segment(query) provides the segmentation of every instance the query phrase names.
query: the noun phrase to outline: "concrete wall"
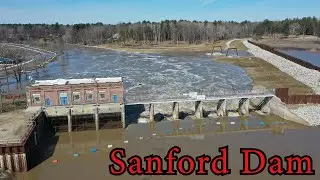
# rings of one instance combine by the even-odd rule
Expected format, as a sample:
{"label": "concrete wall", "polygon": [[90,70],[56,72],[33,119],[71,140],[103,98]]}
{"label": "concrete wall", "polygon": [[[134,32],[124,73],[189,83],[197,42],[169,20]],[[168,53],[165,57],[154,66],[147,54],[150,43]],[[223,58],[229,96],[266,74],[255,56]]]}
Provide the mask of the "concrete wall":
{"label": "concrete wall", "polygon": [[25,141],[20,144],[12,144],[0,145],[0,170],[9,170],[13,172],[25,172],[32,168],[34,164],[33,161],[37,161],[37,158],[39,158],[39,154],[38,149],[40,140],[44,131],[45,119],[46,117],[44,112],[42,112],[33,120],[37,122],[33,125],[25,136]]}
{"label": "concrete wall", "polygon": [[[33,87],[31,86],[27,87],[26,93],[28,101],[28,106],[45,106],[47,97],[50,101],[50,106],[61,106],[60,97],[60,93],[66,93],[68,98],[68,105],[96,104],[97,103],[101,104],[108,103],[113,103],[113,95],[118,95],[118,103],[122,104],[124,101],[124,90],[123,83],[110,83],[106,84],[89,84],[71,85],[47,86]],[[40,94],[40,99],[41,99],[40,103],[35,103],[33,100],[33,94]],[[73,100],[73,96],[74,92],[80,93],[80,98],[77,102]],[[87,98],[89,96],[90,92],[92,92],[92,101]],[[104,98],[101,97],[100,94],[104,94]]]}

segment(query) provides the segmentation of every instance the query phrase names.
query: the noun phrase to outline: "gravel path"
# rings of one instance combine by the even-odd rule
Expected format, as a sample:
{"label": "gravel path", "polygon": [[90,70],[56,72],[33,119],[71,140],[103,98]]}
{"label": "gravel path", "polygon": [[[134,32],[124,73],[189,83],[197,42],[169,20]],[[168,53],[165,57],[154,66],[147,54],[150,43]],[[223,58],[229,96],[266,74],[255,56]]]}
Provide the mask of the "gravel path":
{"label": "gravel path", "polygon": [[320,126],[320,106],[304,106],[296,109],[290,110],[294,113],[300,117],[304,119],[308,122],[309,122],[310,126]]}
{"label": "gravel path", "polygon": [[249,49],[248,51],[255,56],[264,60],[275,66],[281,70],[282,71],[293,77],[297,80],[305,84],[313,89],[315,93],[320,94],[320,72],[306,68],[279,56],[264,50],[250,43],[246,40],[243,40],[243,44]]}

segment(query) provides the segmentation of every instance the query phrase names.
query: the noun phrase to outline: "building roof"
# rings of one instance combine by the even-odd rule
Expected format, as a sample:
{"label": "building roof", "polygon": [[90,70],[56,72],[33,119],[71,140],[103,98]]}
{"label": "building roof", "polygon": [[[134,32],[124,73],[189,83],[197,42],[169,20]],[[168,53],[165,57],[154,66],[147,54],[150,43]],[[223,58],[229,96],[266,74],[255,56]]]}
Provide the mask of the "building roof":
{"label": "building roof", "polygon": [[122,78],[120,77],[114,77],[112,78],[95,78],[73,79],[64,79],[46,80],[42,80],[36,81],[32,84],[30,85],[31,87],[38,86],[45,86],[62,85],[68,85],[87,84],[93,84],[97,83],[100,84],[111,83],[115,83],[122,82]]}

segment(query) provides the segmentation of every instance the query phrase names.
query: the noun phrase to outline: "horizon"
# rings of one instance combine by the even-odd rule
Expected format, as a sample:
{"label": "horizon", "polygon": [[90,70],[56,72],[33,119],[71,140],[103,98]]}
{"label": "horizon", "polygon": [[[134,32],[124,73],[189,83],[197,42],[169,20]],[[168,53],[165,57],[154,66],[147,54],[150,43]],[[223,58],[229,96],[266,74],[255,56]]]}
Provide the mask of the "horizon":
{"label": "horizon", "polygon": [[320,6],[320,1],[315,0],[311,0],[307,3],[302,3],[298,0],[285,0],[281,1],[273,0],[244,0],[240,2],[236,0],[155,0],[151,1],[141,0],[136,0],[133,2],[129,0],[109,0],[106,2],[102,0],[93,0],[89,2],[84,0],[80,0],[76,2],[69,0],[44,0],[33,0],[33,4],[24,0],[12,0],[8,2],[4,0],[0,0],[1,4],[0,10],[2,14],[0,17],[0,24],[53,24],[57,23],[65,25],[70,25],[84,23],[95,23],[100,22],[104,24],[135,23],[141,21],[159,22],[167,20],[207,21],[230,21],[241,22],[246,20],[253,22],[260,22],[266,19],[274,21],[306,17],[320,17],[320,11],[316,8]]}

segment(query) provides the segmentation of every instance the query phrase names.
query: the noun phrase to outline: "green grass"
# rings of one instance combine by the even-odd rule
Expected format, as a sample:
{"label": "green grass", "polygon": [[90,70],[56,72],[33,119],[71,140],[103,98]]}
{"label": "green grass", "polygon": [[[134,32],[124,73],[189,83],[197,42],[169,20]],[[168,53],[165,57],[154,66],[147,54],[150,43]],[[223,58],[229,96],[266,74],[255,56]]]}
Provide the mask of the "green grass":
{"label": "green grass", "polygon": [[232,42],[231,42],[230,46],[234,48],[237,48],[239,50],[248,50],[248,48],[240,41],[242,40],[236,40]]}

